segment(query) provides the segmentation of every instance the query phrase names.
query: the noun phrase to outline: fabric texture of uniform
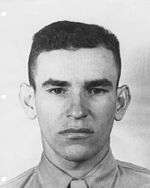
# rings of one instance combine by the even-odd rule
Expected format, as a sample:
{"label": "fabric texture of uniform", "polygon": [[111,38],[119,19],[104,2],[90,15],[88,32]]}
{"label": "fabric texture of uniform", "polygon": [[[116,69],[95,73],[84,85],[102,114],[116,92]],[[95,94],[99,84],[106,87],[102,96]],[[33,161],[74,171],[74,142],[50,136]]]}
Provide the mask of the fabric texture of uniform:
{"label": "fabric texture of uniform", "polygon": [[[87,187],[92,188],[150,188],[150,170],[141,167],[125,162],[115,160],[110,150],[103,160],[93,169],[85,176],[81,178],[85,182]],[[69,176],[66,172],[55,166],[52,162],[48,160],[46,156],[43,154],[40,162],[38,166],[31,169],[25,172],[21,175],[9,181],[5,184],[0,186],[0,188],[66,188],[70,187],[71,183],[75,178]]]}

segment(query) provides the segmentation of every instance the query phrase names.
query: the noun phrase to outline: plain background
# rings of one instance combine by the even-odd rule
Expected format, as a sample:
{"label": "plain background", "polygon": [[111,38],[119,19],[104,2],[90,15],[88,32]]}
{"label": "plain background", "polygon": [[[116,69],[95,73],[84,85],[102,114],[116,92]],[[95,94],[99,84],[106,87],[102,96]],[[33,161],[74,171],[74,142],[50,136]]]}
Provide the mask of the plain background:
{"label": "plain background", "polygon": [[132,100],[128,110],[123,120],[114,124],[114,128],[112,134],[112,149],[114,154],[118,159],[127,161],[150,168],[150,4],[149,0],[73,0],[0,0],[0,182],[9,179],[36,165],[40,159],[42,149],[40,139],[40,134],[37,121],[28,120],[19,102],[18,94],[19,90],[19,86],[21,82],[27,82],[27,61],[33,34],[42,27],[52,22],[60,20],[68,20],[85,22],[98,24],[104,26],[112,31],[117,35],[121,45],[122,67],[122,71],[121,84],[128,84],[131,90]]}

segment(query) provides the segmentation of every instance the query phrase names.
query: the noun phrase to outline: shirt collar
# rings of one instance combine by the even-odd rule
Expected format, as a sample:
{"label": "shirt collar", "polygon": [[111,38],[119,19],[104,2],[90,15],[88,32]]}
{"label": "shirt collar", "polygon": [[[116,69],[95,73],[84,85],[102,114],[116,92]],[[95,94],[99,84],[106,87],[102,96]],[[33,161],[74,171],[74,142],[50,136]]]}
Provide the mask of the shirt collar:
{"label": "shirt collar", "polygon": [[[38,167],[38,171],[39,179],[44,188],[50,188],[48,187],[59,188],[67,188],[69,184],[72,179],[72,177],[70,176],[64,171],[56,166],[50,161],[47,158],[43,152],[42,156],[41,161]],[[106,179],[106,178],[110,178],[111,180],[112,175],[110,176],[111,173],[116,171],[116,162],[112,154],[111,150],[109,150],[109,151],[102,161],[101,161],[84,177],[81,179],[85,179],[85,180],[89,186],[90,187],[98,181],[102,181]]]}

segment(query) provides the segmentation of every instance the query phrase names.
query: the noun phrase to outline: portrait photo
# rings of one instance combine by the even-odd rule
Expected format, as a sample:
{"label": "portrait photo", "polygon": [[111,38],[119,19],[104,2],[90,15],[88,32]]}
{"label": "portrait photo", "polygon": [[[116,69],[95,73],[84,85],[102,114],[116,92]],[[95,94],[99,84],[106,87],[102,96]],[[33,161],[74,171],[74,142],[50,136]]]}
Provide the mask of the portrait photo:
{"label": "portrait photo", "polygon": [[80,187],[95,188],[99,186],[110,188],[150,188],[150,58],[150,2],[145,0],[101,0],[81,0],[0,0],[0,75],[0,160],[0,187],[5,188],[67,188]]}

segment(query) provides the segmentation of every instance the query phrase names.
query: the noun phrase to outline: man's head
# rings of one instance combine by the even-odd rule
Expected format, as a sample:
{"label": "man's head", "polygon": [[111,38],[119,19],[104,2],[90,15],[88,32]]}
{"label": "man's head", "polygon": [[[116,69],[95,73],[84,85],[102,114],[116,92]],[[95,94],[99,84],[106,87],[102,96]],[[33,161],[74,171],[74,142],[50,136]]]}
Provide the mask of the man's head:
{"label": "man's head", "polygon": [[44,148],[46,152],[53,151],[58,155],[65,159],[72,161],[82,161],[90,159],[99,153],[105,148],[109,148],[109,140],[112,127],[114,120],[121,120],[126,110],[130,100],[129,90],[127,86],[118,87],[118,81],[120,76],[121,66],[119,47],[119,43],[117,39],[114,35],[103,28],[98,26],[64,21],[65,22],[57,22],[47,26],[35,34],[29,59],[29,74],[30,86],[26,84],[22,85],[20,94],[22,103],[27,113],[32,119],[37,117],[40,126]]}

